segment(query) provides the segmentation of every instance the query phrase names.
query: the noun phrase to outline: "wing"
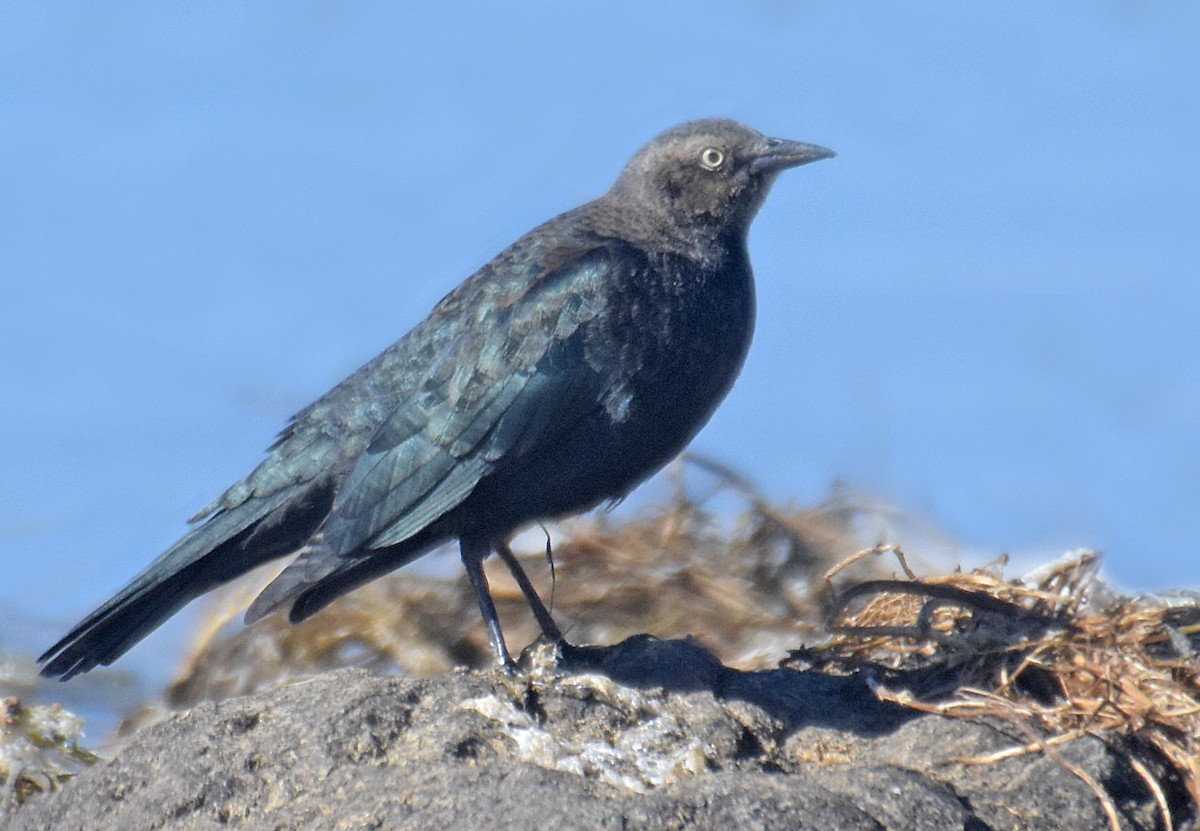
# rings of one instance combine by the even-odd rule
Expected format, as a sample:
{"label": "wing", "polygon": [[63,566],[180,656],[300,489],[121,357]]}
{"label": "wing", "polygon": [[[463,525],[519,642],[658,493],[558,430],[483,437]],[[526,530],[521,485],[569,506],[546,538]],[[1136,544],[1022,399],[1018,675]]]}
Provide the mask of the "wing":
{"label": "wing", "polygon": [[[378,405],[382,397],[395,402],[353,459],[347,459],[332,508],[315,541],[264,590],[246,612],[250,623],[292,599],[313,594],[314,587],[327,586],[318,599],[291,613],[297,620],[371,577],[409,561],[442,538],[429,532],[430,526],[460,505],[492,470],[547,443],[606,398],[613,381],[585,359],[584,341],[589,325],[605,314],[605,301],[612,284],[635,278],[648,266],[643,253],[616,241],[592,240],[589,245],[546,252],[515,246],[445,298],[426,321],[406,337],[405,354],[392,360],[402,381],[396,382],[386,363],[366,366],[357,381],[348,381],[359,410]],[[540,267],[531,279],[511,262],[516,257]],[[364,558],[382,555],[381,549],[389,549],[378,568],[365,568]],[[314,416],[305,412],[300,429]],[[400,383],[402,395],[390,393]]]}
{"label": "wing", "polygon": [[321,533],[328,551],[335,556],[394,545],[409,539],[463,502],[488,473],[507,458],[523,455],[595,407],[607,390],[607,379],[584,360],[582,330],[604,310],[605,286],[634,276],[645,264],[633,250],[609,244],[586,250],[538,279],[513,300],[508,296],[473,305],[472,325],[462,328],[430,369],[427,378],[390,414],[340,485],[335,503]]}

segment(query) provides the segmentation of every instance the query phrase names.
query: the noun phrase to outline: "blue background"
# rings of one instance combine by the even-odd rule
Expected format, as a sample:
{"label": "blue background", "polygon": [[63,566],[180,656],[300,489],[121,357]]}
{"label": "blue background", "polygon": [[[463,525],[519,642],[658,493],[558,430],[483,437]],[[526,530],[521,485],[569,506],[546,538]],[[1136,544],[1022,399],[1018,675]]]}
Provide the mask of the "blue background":
{"label": "blue background", "polygon": [[[1079,545],[1104,549],[1108,576],[1127,589],[1200,588],[1195,532],[1200,482],[1200,242],[1200,15],[1194,2],[734,3],[688,2],[277,4],[7,4],[0,14],[0,343],[0,646],[37,652],[177,537],[187,516],[252,466],[287,417],[402,334],[446,291],[529,227],[606,190],[630,153],[659,130],[695,116],[730,115],[770,134],[828,145],[840,156],[782,176],[750,235],[761,301],[756,341],[739,384],[693,447],[737,466],[774,499],[818,502],[837,480],[943,530],[968,564],[1010,550],[1030,564]],[[129,662],[171,661],[175,648],[147,646]]]}

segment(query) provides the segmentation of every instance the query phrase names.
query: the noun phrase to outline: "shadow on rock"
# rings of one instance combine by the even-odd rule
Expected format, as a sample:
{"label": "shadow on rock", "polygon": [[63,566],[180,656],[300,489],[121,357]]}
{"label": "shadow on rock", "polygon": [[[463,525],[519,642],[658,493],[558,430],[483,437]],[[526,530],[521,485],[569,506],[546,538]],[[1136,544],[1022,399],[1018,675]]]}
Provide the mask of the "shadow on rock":
{"label": "shadow on rock", "polygon": [[863,674],[840,676],[784,668],[747,672],[725,667],[714,654],[694,640],[661,640],[649,635],[637,635],[611,646],[582,646],[562,645],[559,668],[566,672],[596,672],[626,687],[682,693],[706,691],[723,700],[739,700],[758,707],[789,729],[824,727],[870,736],[891,732],[916,716],[917,712],[876,698]]}

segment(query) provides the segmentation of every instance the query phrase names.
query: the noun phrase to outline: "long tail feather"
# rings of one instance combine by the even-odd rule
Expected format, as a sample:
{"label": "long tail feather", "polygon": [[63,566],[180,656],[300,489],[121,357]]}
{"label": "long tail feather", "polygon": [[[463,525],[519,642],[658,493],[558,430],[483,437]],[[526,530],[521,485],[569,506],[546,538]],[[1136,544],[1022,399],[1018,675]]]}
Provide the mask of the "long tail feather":
{"label": "long tail feather", "polygon": [[263,564],[294,551],[315,528],[328,510],[331,496],[330,488],[320,487],[302,491],[286,490],[216,515],[183,537],[99,608],[90,614],[40,657],[42,676],[67,679],[98,666],[110,664],[192,599]]}

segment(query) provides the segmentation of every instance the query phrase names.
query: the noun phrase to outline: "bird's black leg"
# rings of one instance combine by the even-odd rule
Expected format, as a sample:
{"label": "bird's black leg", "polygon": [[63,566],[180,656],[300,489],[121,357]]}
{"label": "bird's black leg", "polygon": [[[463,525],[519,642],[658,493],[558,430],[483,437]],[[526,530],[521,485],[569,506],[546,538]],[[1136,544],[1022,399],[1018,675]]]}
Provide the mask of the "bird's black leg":
{"label": "bird's black leg", "polygon": [[468,577],[476,596],[480,611],[486,626],[490,643],[499,663],[507,669],[512,669],[514,665],[506,646],[486,577],[481,564],[491,551],[491,544],[474,542],[463,539],[460,542],[460,552]]}
{"label": "bird's black leg", "polygon": [[563,640],[562,632],[555,623],[550,613],[541,600],[517,559],[506,542],[495,543],[495,551],[506,564],[530,606],[535,617],[546,638],[556,643]]}

